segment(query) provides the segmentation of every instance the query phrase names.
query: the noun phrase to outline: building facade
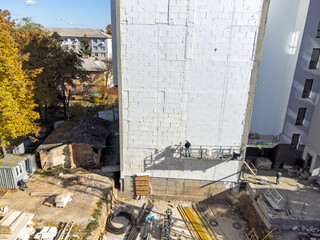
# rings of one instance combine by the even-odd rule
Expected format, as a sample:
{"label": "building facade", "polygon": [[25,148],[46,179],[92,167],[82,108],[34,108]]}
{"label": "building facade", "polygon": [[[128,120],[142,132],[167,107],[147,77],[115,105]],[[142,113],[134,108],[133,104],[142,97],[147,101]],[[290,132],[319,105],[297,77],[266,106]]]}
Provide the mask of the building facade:
{"label": "building facade", "polygon": [[[112,21],[117,53],[113,66],[118,68],[113,77],[118,79],[119,94],[121,179],[123,190],[129,192],[133,190],[132,176],[143,173],[150,175],[153,194],[207,196],[233,188],[238,181],[250,124],[254,93],[269,1],[257,0],[220,0],[201,1],[185,0],[181,1],[145,0],[121,1],[111,1],[114,12]],[[186,139],[192,143],[190,157],[184,155],[184,145]]]}
{"label": "building facade", "polygon": [[62,45],[64,50],[72,50],[78,52],[80,48],[80,43],[85,34],[90,41],[92,49],[92,57],[112,59],[112,37],[101,30],[97,29],[79,29],[57,28],[46,28],[51,34],[56,32],[60,35],[63,40]]}
{"label": "building facade", "polygon": [[[311,174],[316,163],[318,151],[314,144],[316,144],[316,137],[319,133],[313,125],[317,125],[318,117],[315,110],[318,101],[320,85],[318,65],[320,50],[320,35],[318,10],[320,10],[320,2],[313,0],[307,1],[292,0],[271,1],[270,6],[268,19],[257,88],[250,132],[257,133],[262,136],[278,136],[271,146],[274,150],[273,156],[273,160],[276,165],[282,162],[289,165],[294,165],[305,160],[301,167],[306,167]],[[286,18],[289,21],[281,21],[284,9],[286,12]],[[313,174],[311,175],[317,175],[318,171]]]}

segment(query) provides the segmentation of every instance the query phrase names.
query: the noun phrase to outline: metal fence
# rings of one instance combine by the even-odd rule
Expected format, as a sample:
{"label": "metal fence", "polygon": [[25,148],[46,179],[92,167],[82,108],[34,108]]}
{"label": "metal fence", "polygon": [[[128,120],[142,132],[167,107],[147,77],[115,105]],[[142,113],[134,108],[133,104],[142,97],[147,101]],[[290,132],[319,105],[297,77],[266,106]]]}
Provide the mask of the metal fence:
{"label": "metal fence", "polygon": [[231,160],[235,160],[239,159],[243,157],[242,154],[243,152],[241,147],[239,146],[191,146],[189,152],[190,150],[190,155],[189,157],[189,153],[182,143],[181,142],[177,149],[176,147],[181,159],[195,158],[200,159],[210,159]]}
{"label": "metal fence", "polygon": [[249,136],[247,145],[260,145],[263,147],[273,147],[279,143],[281,139],[281,133],[277,135],[263,135],[252,133],[250,133]]}

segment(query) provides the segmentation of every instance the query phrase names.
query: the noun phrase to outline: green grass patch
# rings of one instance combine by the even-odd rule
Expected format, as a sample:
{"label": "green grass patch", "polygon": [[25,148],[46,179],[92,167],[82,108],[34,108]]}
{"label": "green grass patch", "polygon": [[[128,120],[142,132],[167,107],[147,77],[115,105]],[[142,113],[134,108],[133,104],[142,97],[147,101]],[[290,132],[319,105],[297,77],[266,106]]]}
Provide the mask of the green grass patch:
{"label": "green grass patch", "polygon": [[96,204],[97,207],[96,208],[92,214],[92,217],[95,219],[88,224],[86,229],[87,233],[87,237],[89,237],[95,229],[96,230],[99,226],[99,217],[101,216],[101,212],[103,205],[104,204],[106,200],[105,198],[101,198]]}

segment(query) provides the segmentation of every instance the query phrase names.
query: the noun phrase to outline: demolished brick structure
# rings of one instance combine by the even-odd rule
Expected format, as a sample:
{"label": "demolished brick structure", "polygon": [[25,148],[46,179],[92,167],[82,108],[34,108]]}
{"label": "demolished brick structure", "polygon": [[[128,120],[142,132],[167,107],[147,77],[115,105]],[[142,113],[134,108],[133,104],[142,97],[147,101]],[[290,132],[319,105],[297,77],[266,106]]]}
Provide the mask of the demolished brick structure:
{"label": "demolished brick structure", "polygon": [[67,168],[86,167],[100,165],[100,160],[103,150],[106,146],[106,139],[110,133],[108,121],[93,117],[82,117],[75,119],[67,120],[57,127],[37,149],[40,156],[41,167],[46,170],[57,166],[62,165]]}

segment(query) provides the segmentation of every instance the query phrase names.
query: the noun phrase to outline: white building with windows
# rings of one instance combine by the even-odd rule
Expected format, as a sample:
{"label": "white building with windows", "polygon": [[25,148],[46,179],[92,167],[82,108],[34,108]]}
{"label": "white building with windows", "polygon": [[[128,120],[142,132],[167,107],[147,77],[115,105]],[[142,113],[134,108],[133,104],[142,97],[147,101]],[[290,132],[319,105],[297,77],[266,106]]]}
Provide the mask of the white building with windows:
{"label": "white building with windows", "polygon": [[[268,153],[276,165],[282,162],[289,165],[301,164],[314,178],[318,175],[320,164],[320,130],[319,126],[320,118],[319,107],[320,75],[319,66],[320,44],[320,2],[316,0],[278,0],[270,2],[269,12],[258,80],[250,130],[253,137],[259,134],[260,138],[252,139],[251,143],[257,141],[268,143],[272,140],[269,148],[259,153]],[[248,149],[248,154],[254,150]]]}
{"label": "white building with windows", "polygon": [[64,50],[73,50],[77,52],[79,51],[81,40],[85,34],[90,41],[92,49],[92,57],[112,59],[112,39],[111,35],[107,34],[101,30],[97,29],[86,29],[52,28],[44,28],[52,35],[55,31],[60,35],[63,40],[62,45]]}

